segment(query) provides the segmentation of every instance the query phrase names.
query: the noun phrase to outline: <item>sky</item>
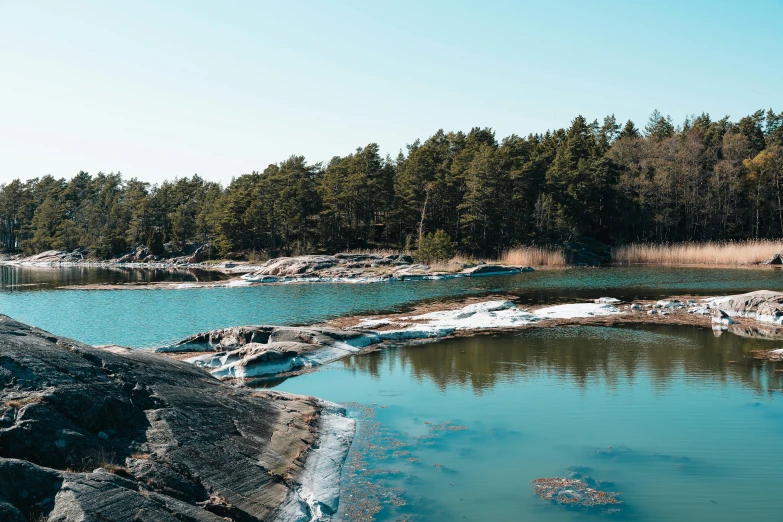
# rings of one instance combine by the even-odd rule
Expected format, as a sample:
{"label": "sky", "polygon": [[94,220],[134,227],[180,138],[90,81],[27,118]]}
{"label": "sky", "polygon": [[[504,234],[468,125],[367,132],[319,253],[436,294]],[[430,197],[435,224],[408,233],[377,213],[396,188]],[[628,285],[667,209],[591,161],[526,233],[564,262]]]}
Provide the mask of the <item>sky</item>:
{"label": "sky", "polygon": [[600,120],[609,113],[643,127],[654,108],[680,122],[687,116],[707,112],[715,119],[728,115],[734,120],[760,109],[783,110],[783,0],[717,1],[435,1],[210,1],[0,0],[0,183],[46,175],[69,178],[79,172],[114,172],[154,183],[195,174],[226,184],[235,176],[265,168],[292,155],[304,155],[311,164],[378,142],[383,154],[395,155],[419,137],[422,141],[440,129],[467,131],[476,126],[494,128],[498,138],[567,127],[576,115]]}

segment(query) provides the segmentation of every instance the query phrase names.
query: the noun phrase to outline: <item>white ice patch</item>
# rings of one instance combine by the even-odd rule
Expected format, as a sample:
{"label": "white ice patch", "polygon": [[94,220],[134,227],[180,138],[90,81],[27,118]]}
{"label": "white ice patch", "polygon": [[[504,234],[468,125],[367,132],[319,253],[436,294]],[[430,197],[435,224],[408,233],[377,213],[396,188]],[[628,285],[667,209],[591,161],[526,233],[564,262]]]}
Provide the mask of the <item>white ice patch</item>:
{"label": "white ice patch", "polygon": [[532,313],[519,308],[512,301],[489,301],[468,305],[459,309],[433,312],[391,320],[387,319],[367,319],[359,323],[355,328],[361,329],[393,324],[407,324],[404,328],[375,332],[380,340],[406,340],[444,337],[457,331],[510,328],[530,324],[542,319],[571,318],[584,318],[599,315],[610,315],[624,313],[610,304],[586,303],[559,305],[542,309]]}
{"label": "white ice patch", "polygon": [[590,303],[576,303],[574,304],[564,304],[540,309],[533,313],[540,319],[562,319],[585,318],[595,316],[602,316],[619,314],[624,313],[610,304]]}
{"label": "white ice patch", "polygon": [[322,408],[317,441],[308,452],[302,472],[298,480],[298,485],[291,489],[275,519],[276,522],[330,522],[337,511],[339,502],[341,470],[347,456],[350,445],[355,433],[355,421],[345,416],[345,410],[336,404],[319,400]]}
{"label": "white ice patch", "polygon": [[376,328],[382,326],[387,326],[393,323],[391,320],[386,318],[380,319],[364,319],[354,326],[355,329],[369,329]]}
{"label": "white ice patch", "polygon": [[180,283],[175,286],[175,289],[191,289],[198,288],[202,285],[200,285],[196,283]]}
{"label": "white ice patch", "polygon": [[246,356],[238,356],[239,350],[214,354],[207,354],[186,359],[185,361],[206,369],[217,378],[225,379],[229,378],[240,379],[268,377],[288,372],[324,365],[357,352],[362,348],[378,342],[379,338],[376,334],[372,333],[344,341],[338,341],[328,345],[313,347],[313,351],[287,357],[270,359],[252,355]]}
{"label": "white ice patch", "polygon": [[[460,309],[428,313],[416,316],[401,317],[401,321],[425,321],[427,322],[413,324],[408,330],[414,329],[431,334],[437,331],[444,331],[446,335],[456,330],[488,329],[495,328],[505,328],[533,323],[537,318],[532,314],[519,308],[510,301],[491,301],[468,305]],[[383,336],[386,332],[378,332]],[[425,335],[429,337],[436,335]]]}
{"label": "white ice patch", "polygon": [[241,280],[233,280],[228,282],[225,286],[229,288],[237,287],[241,287],[248,286],[252,285],[252,281],[250,281],[239,279]]}

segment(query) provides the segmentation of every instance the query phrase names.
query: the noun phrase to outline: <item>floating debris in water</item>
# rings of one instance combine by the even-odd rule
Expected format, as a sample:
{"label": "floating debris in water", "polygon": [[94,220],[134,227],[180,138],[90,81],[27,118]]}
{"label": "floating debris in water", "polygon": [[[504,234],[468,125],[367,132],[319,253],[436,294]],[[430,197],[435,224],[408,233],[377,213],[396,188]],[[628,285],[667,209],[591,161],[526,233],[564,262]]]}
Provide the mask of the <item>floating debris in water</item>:
{"label": "floating debris in water", "polygon": [[621,493],[607,492],[588,487],[582,480],[555,477],[553,478],[539,478],[530,482],[535,494],[544,499],[560,505],[583,508],[600,508],[622,504],[617,498]]}

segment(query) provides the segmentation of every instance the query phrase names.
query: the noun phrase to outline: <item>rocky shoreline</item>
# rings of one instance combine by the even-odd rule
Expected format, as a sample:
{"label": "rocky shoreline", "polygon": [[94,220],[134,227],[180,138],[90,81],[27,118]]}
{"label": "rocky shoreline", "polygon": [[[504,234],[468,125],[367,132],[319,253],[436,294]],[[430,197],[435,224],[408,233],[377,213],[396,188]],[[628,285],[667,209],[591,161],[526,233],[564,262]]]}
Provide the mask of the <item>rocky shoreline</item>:
{"label": "rocky shoreline", "polygon": [[[310,327],[246,326],[204,332],[157,350],[132,350],[114,346],[94,347],[58,337],[0,315],[0,377],[4,385],[0,402],[0,519],[18,522],[42,518],[54,520],[144,520],[326,522],[338,511],[341,471],[356,428],[340,406],[313,398],[232,385],[301,374],[340,358],[394,344],[565,325],[681,324],[703,327],[748,337],[783,340],[783,292],[758,291],[740,295],[705,298],[678,296],[663,300],[626,303],[608,297],[586,302],[522,308],[509,299],[470,298],[452,302],[426,305],[405,313],[343,318]],[[783,349],[757,351],[747,356],[776,361],[783,360]]]}
{"label": "rocky shoreline", "polygon": [[[433,305],[406,313],[342,318],[310,327],[285,327],[266,325],[235,327],[201,333],[157,350],[200,367],[222,380],[254,382],[299,374],[348,356],[394,343],[430,340],[494,332],[511,332],[529,328],[578,325],[678,324],[713,328],[717,335],[725,331],[739,336],[769,339],[783,339],[783,292],[757,291],[742,295],[693,299],[686,295],[657,301],[641,301],[623,304],[618,299],[602,298],[589,302],[521,308],[511,300],[503,299],[489,301],[472,298],[452,303]],[[754,356],[774,360],[783,359],[783,350],[770,350],[766,352],[757,352]]]}
{"label": "rocky shoreline", "polygon": [[223,522],[227,519],[243,522],[270,520],[289,522],[327,521],[337,508],[340,469],[353,435],[354,424],[339,406],[308,397],[233,387],[222,383],[192,365],[143,350],[92,347],[39,330],[0,315],[0,378],[3,384],[0,400],[0,517],[3,521],[56,520],[134,520]]}
{"label": "rocky shoreline", "polygon": [[26,258],[1,260],[0,265],[39,268],[57,268],[80,267],[129,269],[155,269],[172,270],[193,269],[217,271],[228,276],[227,280],[215,282],[173,283],[172,282],[120,284],[93,284],[72,287],[91,290],[160,288],[171,289],[234,287],[269,284],[312,283],[372,283],[402,281],[433,280],[455,278],[507,275],[533,271],[532,267],[519,267],[479,262],[475,263],[451,262],[439,265],[416,264],[411,256],[403,254],[362,254],[340,253],[333,255],[313,255],[276,258],[260,264],[228,261],[217,263],[206,262],[195,258],[171,260],[127,260],[123,258],[107,261],[91,261],[76,259],[66,252],[50,251]]}

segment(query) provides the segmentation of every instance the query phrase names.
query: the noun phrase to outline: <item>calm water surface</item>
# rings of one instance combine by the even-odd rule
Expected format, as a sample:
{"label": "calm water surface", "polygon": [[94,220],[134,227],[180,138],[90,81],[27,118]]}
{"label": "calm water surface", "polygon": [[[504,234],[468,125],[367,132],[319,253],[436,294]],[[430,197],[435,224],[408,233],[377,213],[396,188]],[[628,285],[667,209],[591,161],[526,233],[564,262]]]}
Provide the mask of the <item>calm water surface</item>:
{"label": "calm water surface", "polygon": [[349,414],[360,419],[358,436],[345,469],[342,508],[344,520],[363,520],[374,511],[376,521],[509,520],[564,521],[599,520],[607,517],[556,507],[534,496],[528,482],[539,477],[566,477],[575,471],[606,483],[605,490],[622,492],[623,511],[611,519],[647,521],[783,521],[783,452],[779,451],[783,435],[783,376],[773,365],[742,358],[747,349],[768,345],[726,334],[716,339],[711,331],[687,327],[659,326],[640,329],[593,327],[542,329],[511,336],[458,339],[388,350],[333,363],[322,370],[283,382],[277,389],[348,403]]}
{"label": "calm water surface", "polygon": [[776,269],[717,269],[642,267],[540,271],[512,276],[368,284],[294,284],[261,286],[245,288],[210,288],[179,290],[158,289],[89,291],[69,289],[68,285],[124,280],[186,280],[176,278],[197,276],[159,271],[144,274],[92,268],[40,270],[0,266],[0,312],[55,333],[92,344],[117,344],[135,347],[156,346],[205,330],[247,324],[309,324],[344,315],[399,310],[417,302],[471,294],[510,294],[520,297],[523,303],[546,303],[611,296],[626,300],[661,297],[679,293],[706,295],[736,293],[760,289],[783,290],[783,271]]}
{"label": "calm water surface", "polygon": [[46,290],[76,285],[97,284],[118,284],[163,282],[167,281],[176,282],[204,282],[219,281],[230,277],[217,271],[192,268],[184,269],[148,269],[117,267],[24,267],[4,265],[0,265],[0,291],[8,292]]}
{"label": "calm water surface", "polygon": [[[746,358],[748,349],[780,345],[728,335],[716,337],[708,330],[660,325],[644,328],[582,327],[532,330],[518,335],[456,339],[392,349],[339,361],[318,371],[276,384],[278,389],[348,403],[349,413],[359,419],[359,433],[344,471],[343,518],[348,521],[524,520],[559,521],[597,520],[606,516],[565,510],[534,497],[528,482],[536,478],[582,474],[604,482],[606,490],[622,492],[623,511],[612,518],[645,521],[783,521],[783,454],[779,447],[783,437],[783,367]],[[94,271],[36,271],[0,268],[0,312],[58,334],[94,344],[114,343],[137,347],[158,345],[204,330],[242,324],[309,324],[341,315],[403,309],[418,302],[471,294],[519,296],[523,302],[544,303],[611,296],[628,300],[680,294],[715,295],[762,289],[783,290],[783,278],[779,270],[652,268],[615,268],[532,272],[515,276],[404,283],[279,285],[242,288],[89,291],[73,289],[68,285],[123,280],[134,275]],[[142,274],[150,280],[177,280],[185,274]]]}

